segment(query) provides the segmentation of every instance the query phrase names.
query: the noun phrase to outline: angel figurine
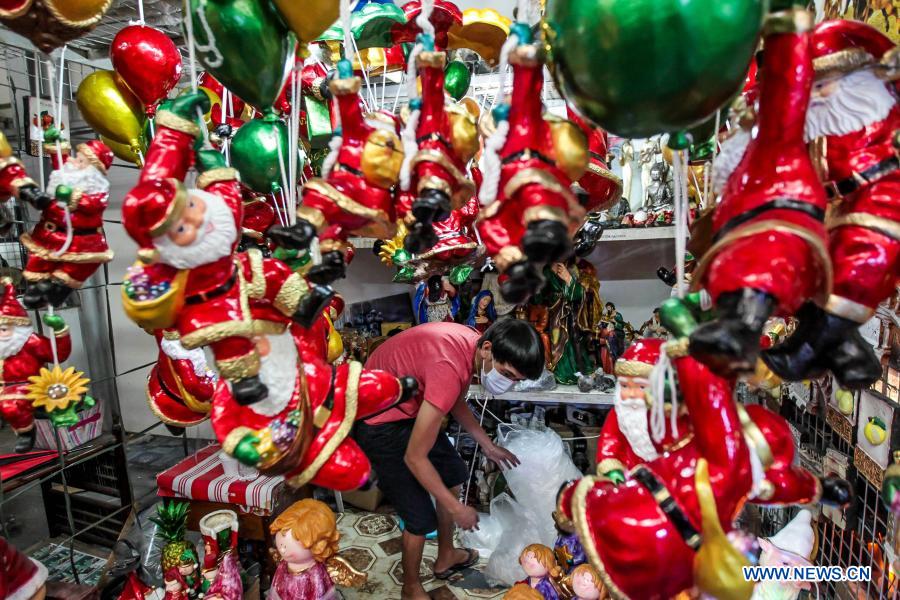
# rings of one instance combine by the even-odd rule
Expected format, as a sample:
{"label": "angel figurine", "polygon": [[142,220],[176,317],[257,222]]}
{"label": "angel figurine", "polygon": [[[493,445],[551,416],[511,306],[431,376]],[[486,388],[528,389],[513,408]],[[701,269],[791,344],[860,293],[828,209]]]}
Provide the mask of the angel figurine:
{"label": "angel figurine", "polygon": [[276,569],[267,600],[332,600],[338,597],[335,586],[357,587],[366,583],[367,575],[356,570],[343,559],[337,556],[339,537],[334,513],[325,503],[312,499],[304,499],[293,504],[272,523],[270,531],[275,537],[276,550],[280,561]]}

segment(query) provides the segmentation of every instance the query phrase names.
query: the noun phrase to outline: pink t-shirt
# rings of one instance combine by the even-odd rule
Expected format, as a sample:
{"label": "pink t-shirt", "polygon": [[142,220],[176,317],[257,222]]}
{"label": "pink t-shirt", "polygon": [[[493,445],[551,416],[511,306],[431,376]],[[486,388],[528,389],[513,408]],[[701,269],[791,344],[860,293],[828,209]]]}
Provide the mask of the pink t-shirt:
{"label": "pink t-shirt", "polygon": [[364,422],[374,425],[415,418],[424,399],[446,414],[467,390],[473,375],[475,350],[481,334],[472,328],[457,323],[439,322],[418,325],[392,337],[379,346],[368,358],[365,368],[385,370],[397,377],[410,376],[416,379],[419,385],[419,394],[394,408]]}

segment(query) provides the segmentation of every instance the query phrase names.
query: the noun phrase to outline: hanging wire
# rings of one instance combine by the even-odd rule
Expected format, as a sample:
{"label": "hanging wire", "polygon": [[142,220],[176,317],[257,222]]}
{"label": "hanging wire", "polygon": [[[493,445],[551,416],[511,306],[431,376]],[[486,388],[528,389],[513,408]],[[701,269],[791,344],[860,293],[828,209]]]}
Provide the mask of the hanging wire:
{"label": "hanging wire", "polygon": [[144,11],[143,0],[137,0],[137,5],[139,22],[140,26],[145,24],[145,18]]}
{"label": "hanging wire", "polygon": [[[62,98],[57,105],[55,88],[54,84],[56,76],[56,71],[54,66],[52,57],[48,57],[47,65],[48,85],[50,93],[51,109],[55,113],[54,117],[56,125],[59,130],[55,144],[55,150],[57,162],[56,164],[57,168],[62,169],[64,162],[61,139],[62,135]],[[65,205],[63,208],[66,227],[66,235],[65,240],[62,246],[51,255],[55,257],[59,257],[68,251],[74,239],[71,212],[69,206]],[[62,96],[62,83],[64,78],[61,74],[60,79],[60,96]],[[61,65],[63,64],[65,53],[65,46],[61,53]],[[50,190],[51,193],[55,194],[55,190]]]}

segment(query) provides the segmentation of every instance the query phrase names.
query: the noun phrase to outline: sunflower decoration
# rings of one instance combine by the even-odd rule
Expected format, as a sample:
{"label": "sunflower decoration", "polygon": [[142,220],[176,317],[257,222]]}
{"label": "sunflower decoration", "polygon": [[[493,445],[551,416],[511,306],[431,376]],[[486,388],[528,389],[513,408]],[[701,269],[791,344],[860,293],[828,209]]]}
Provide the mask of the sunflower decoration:
{"label": "sunflower decoration", "polygon": [[39,375],[29,377],[26,398],[31,401],[34,408],[42,408],[46,410],[54,426],[61,427],[66,427],[78,424],[77,410],[92,407],[95,402],[91,397],[86,395],[90,380],[81,372],[69,366],[64,372],[58,364],[51,369],[41,368]]}

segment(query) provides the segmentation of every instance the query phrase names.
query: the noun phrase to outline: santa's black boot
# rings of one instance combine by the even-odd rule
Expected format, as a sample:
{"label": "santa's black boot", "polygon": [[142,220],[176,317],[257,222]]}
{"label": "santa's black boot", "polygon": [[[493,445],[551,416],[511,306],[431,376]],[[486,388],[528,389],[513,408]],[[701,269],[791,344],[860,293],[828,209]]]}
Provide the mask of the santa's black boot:
{"label": "santa's black boot", "polygon": [[432,224],[419,222],[417,220],[410,228],[404,239],[404,249],[413,254],[420,254],[435,246],[439,241],[438,237],[434,231]]}
{"label": "santa's black boot", "polygon": [[185,432],[185,428],[183,427],[166,423],[165,426],[168,431],[174,436],[179,437],[183,436]]}
{"label": "santa's black boot", "polygon": [[592,213],[577,232],[574,238],[574,251],[576,256],[580,258],[585,258],[592,253],[604,232],[603,225]]}
{"label": "santa's black boot", "polygon": [[36,309],[44,307],[48,302],[47,298],[50,288],[50,282],[46,280],[28,283],[23,297],[23,303],[26,308],[31,309]]}
{"label": "santa's black boot", "polygon": [[46,296],[48,301],[54,307],[58,308],[64,304],[73,290],[58,280],[51,280]]}
{"label": "santa's black boot", "polygon": [[554,263],[564,260],[572,254],[572,246],[568,230],[562,222],[547,219],[533,221],[528,223],[527,230],[522,238],[522,247],[525,254],[532,262]]}
{"label": "santa's black boot", "polygon": [[335,294],[334,290],[330,286],[314,285],[301,300],[296,311],[293,315],[293,320],[303,327],[309,328],[322,313],[332,300]]}
{"label": "santa's black boot", "polygon": [[445,192],[435,189],[428,188],[422,191],[418,198],[413,202],[411,210],[413,216],[418,223],[430,225],[434,222],[438,222],[446,220],[450,216],[451,208],[450,198]]}
{"label": "santa's black boot", "polygon": [[813,303],[807,302],[796,315],[800,323],[797,331],[781,344],[763,353],[763,360],[771,370],[784,379],[790,381],[797,381],[820,375],[830,369],[844,387],[855,389],[868,386],[881,375],[881,367],[869,343],[864,340],[858,331],[859,323],[829,313]]}
{"label": "santa's black boot", "polygon": [[849,482],[839,477],[830,475],[825,477],[820,480],[822,491],[820,502],[825,505],[840,507],[846,507],[851,503],[854,497],[853,489]]}
{"label": "santa's black boot", "polygon": [[14,449],[15,453],[25,453],[29,452],[34,448],[36,437],[36,427],[33,425],[28,431],[16,432],[17,440]]}
{"label": "santa's black boot", "polygon": [[758,356],[760,338],[766,321],[774,312],[776,305],[775,297],[748,287],[736,291],[721,294],[716,303],[718,318],[697,328],[690,337],[690,353],[716,373],[728,377],[741,373],[754,372]]}
{"label": "santa's black boot", "polygon": [[297,219],[296,224],[289,226],[274,226],[269,229],[267,233],[268,237],[278,246],[286,249],[295,250],[305,250],[309,248],[312,242],[317,236],[317,229],[311,223],[304,219]]}
{"label": "santa's black boot", "polygon": [[236,402],[241,405],[246,406],[265,400],[268,396],[268,390],[257,375],[240,379],[232,382],[232,393]]}
{"label": "santa's black boot", "polygon": [[844,389],[864,389],[869,387],[883,375],[883,368],[871,344],[864,339],[856,328],[848,334],[845,340],[830,352],[826,351],[823,361],[825,365],[832,373]]}
{"label": "santa's black boot", "polygon": [[315,284],[324,285],[328,285],[338,280],[346,277],[346,267],[343,254],[339,251],[336,250],[322,253],[321,263],[311,268],[307,275],[307,279]]}
{"label": "santa's black boot", "polygon": [[544,281],[534,265],[526,261],[521,261],[510,266],[505,273],[507,279],[501,283],[501,294],[506,301],[513,304],[521,304],[528,300],[539,288]]}

